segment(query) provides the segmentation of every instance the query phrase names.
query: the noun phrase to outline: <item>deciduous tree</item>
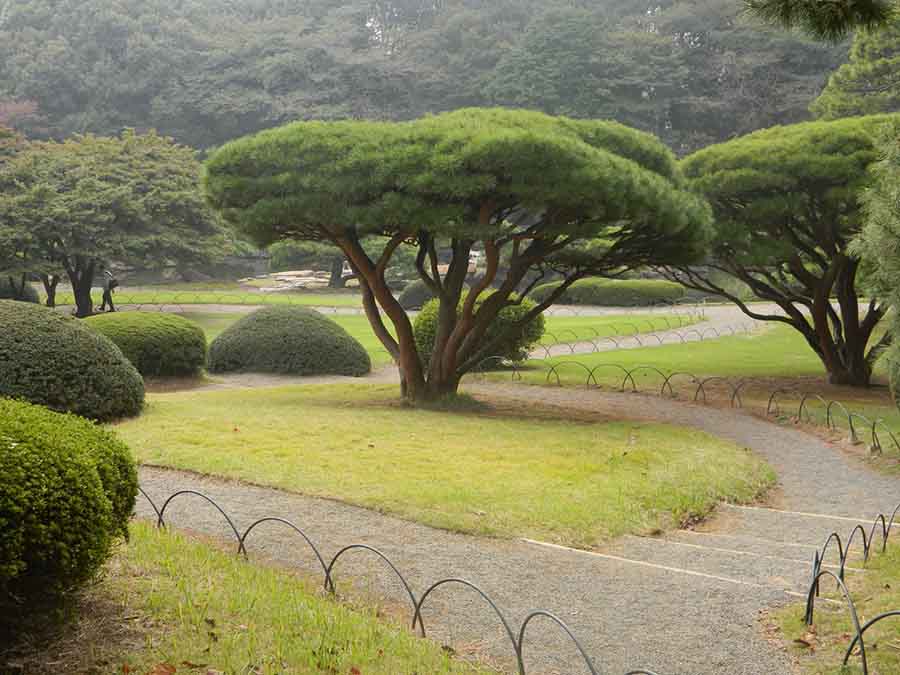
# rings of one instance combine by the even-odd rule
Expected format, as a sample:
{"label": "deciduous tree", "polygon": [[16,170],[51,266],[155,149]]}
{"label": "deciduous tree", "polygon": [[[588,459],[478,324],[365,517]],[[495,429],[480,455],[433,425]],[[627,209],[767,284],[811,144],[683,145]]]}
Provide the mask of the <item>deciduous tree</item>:
{"label": "deciduous tree", "polygon": [[198,188],[200,166],[193,151],[155,133],[141,134],[127,131],[119,138],[80,136],[61,142],[31,142],[6,163],[0,172],[0,238],[15,243],[19,251],[18,260],[27,271],[43,274],[49,295],[55,290],[54,272],[62,270],[73,288],[79,317],[93,313],[91,290],[96,275],[112,262],[144,265],[201,260],[213,255],[223,233],[212,212],[207,207]]}

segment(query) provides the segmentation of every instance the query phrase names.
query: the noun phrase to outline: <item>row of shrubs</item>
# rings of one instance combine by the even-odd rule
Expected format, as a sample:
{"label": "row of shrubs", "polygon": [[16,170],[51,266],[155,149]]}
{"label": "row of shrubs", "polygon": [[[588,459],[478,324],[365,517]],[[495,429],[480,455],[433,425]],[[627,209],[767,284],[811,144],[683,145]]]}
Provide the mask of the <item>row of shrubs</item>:
{"label": "row of shrubs", "polygon": [[79,321],[38,305],[0,299],[0,323],[5,333],[0,345],[0,396],[25,399],[62,412],[70,412],[103,422],[140,414],[145,395],[143,376],[193,376],[206,367],[212,372],[255,372],[306,375],[332,374],[362,376],[372,369],[367,351],[339,325],[315,311],[304,307],[274,306],[260,310],[240,319],[220,335],[208,349],[203,328],[181,316],[152,312],[127,312],[103,314]]}
{"label": "row of shrubs", "polygon": [[[631,307],[648,306],[677,301],[687,297],[687,290],[679,284],[663,280],[651,279],[616,280],[596,278],[587,278],[576,282],[566,290],[560,298],[556,300],[556,304],[605,306],[612,307]],[[420,309],[434,297],[434,293],[423,281],[417,280],[408,285],[398,297],[398,302],[407,311]],[[543,302],[555,290],[560,286],[560,282],[551,282],[535,287],[529,295],[535,302]]]}
{"label": "row of shrubs", "polygon": [[[624,280],[615,280],[595,278],[586,278],[575,282],[556,300],[556,304],[605,306],[610,307],[630,307],[649,306],[678,301],[685,297],[686,289],[679,284],[663,280],[644,279]],[[560,285],[559,281],[536,286],[529,295],[535,302],[544,302]]]}

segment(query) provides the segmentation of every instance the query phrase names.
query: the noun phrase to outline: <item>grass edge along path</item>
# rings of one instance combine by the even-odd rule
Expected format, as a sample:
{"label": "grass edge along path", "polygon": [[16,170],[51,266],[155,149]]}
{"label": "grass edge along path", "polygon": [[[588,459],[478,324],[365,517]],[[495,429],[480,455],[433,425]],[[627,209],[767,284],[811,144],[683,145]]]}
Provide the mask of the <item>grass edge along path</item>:
{"label": "grass edge along path", "polygon": [[274,487],[311,496],[335,499],[446,530],[498,537],[526,537],[587,548],[619,534],[656,531],[704,516],[721,500],[752,501],[776,480],[771,469],[752,453],[693,429],[640,422],[602,420],[590,414],[561,421],[557,415],[530,409],[524,414],[514,407],[454,411],[412,410],[399,405],[395,386],[326,385],[153,394],[143,417],[119,424],[117,430],[141,462]]}
{"label": "grass edge along path", "polygon": [[[823,602],[821,597],[816,603],[813,627],[806,626],[804,619],[805,601],[794,603],[773,613],[771,619],[795,659],[802,675],[850,675],[862,672],[858,649],[851,655],[846,669],[841,666],[846,649],[855,634],[847,606],[840,591],[832,592],[836,585],[827,578],[822,581],[823,598],[835,599],[836,603]],[[867,572],[848,577],[848,588],[856,608],[861,626],[879,614],[900,609],[900,547],[894,542],[883,555],[880,550],[880,541],[876,539],[876,549],[865,568]],[[870,675],[883,675],[900,672],[900,617],[890,617],[872,627],[864,635]]]}
{"label": "grass edge along path", "polygon": [[330,673],[474,675],[489,672],[449,656],[437,643],[418,638],[406,628],[377,617],[375,608],[342,605],[305,580],[277,567],[253,562],[183,534],[159,529],[145,521],[132,521],[129,542],[123,543],[107,566],[103,578],[86,592],[78,606],[72,623],[63,626],[55,641],[42,641],[27,652],[24,673],[99,672],[168,674],[177,672],[318,674]]}

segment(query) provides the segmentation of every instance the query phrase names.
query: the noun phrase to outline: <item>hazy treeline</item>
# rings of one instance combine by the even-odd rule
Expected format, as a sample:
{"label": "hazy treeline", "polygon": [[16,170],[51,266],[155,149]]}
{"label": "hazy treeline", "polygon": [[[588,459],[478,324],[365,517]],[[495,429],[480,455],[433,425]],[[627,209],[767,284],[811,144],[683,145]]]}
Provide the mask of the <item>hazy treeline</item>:
{"label": "hazy treeline", "polygon": [[359,117],[401,119],[468,106],[500,105],[524,107],[580,117],[611,118],[656,134],[681,153],[762,127],[804,119],[831,71],[846,59],[847,45],[830,46],[747,21],[736,0],[690,0],[652,5],[643,0],[615,0],[605,3],[555,0],[65,0],[0,0],[0,115],[30,136],[64,137],[74,132],[117,133],[122,127],[153,128],[202,149],[246,133],[294,119]]}

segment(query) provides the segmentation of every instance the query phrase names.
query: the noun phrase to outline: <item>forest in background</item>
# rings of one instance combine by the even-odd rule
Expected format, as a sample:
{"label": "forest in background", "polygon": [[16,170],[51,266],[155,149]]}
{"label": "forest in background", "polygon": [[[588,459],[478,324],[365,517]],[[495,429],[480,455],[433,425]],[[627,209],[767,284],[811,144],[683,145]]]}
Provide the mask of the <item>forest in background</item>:
{"label": "forest in background", "polygon": [[73,133],[117,134],[123,127],[155,128],[185,144],[207,149],[232,138],[296,119],[369,118],[403,120],[462,107],[497,105],[528,108],[577,117],[613,119],[657,135],[680,155],[761,128],[810,118],[809,104],[821,92],[830,73],[847,59],[848,43],[831,45],[762,25],[744,16],[737,0],[686,0],[664,3],[618,0],[602,3],[565,0],[0,0],[0,118],[28,136],[63,138]]}

